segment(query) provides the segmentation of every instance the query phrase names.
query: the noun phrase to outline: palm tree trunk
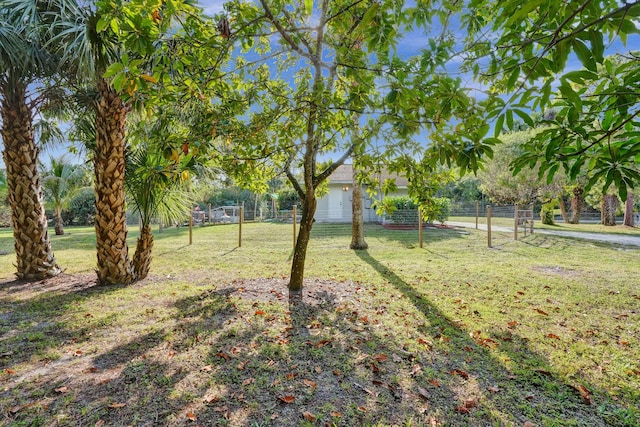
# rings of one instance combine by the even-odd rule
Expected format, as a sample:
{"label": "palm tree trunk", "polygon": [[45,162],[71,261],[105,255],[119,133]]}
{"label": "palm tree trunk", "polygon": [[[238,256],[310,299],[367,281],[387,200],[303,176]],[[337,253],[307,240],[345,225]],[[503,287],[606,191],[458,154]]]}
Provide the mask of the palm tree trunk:
{"label": "palm tree trunk", "polygon": [[141,227],[140,235],[137,241],[136,249],[133,260],[134,271],[137,280],[141,280],[147,277],[150,270],[150,266],[152,258],[152,251],[154,240],[151,228],[148,224]]}
{"label": "palm tree trunk", "polygon": [[60,207],[56,207],[55,210],[55,235],[59,236],[64,235],[64,228],[63,224],[62,211]]}
{"label": "palm tree trunk", "polygon": [[128,252],[124,181],[125,159],[124,155],[125,145],[125,132],[127,108],[121,99],[106,81],[102,80],[99,85],[100,97],[96,104],[96,146],[94,157],[96,204],[95,224],[97,253],[97,270],[98,282],[102,284],[127,284],[136,280]]}
{"label": "palm tree trunk", "polygon": [[569,223],[574,224],[579,224],[582,209],[584,208],[584,189],[581,187],[574,187],[571,202],[571,208],[572,214]]}
{"label": "palm tree trunk", "polygon": [[12,93],[4,93],[1,110],[2,122],[2,138],[4,146],[3,156],[6,168],[8,191],[8,199],[10,204],[15,250],[17,258],[16,273],[19,279],[38,280],[56,275],[61,272],[52,251],[48,234],[40,180],[37,168],[38,149],[35,143],[32,127],[32,114],[26,103],[24,87],[12,87]]}
{"label": "palm tree trunk", "polygon": [[565,197],[562,196],[558,197],[558,202],[561,213],[563,220],[566,224],[570,222],[564,199],[564,198]]}

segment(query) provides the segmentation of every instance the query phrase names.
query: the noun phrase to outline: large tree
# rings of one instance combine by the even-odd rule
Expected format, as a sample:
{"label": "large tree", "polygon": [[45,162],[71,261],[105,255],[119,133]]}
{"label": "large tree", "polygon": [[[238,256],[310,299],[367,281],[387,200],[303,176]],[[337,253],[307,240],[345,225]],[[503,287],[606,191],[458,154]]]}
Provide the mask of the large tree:
{"label": "large tree", "polygon": [[[252,61],[239,58],[237,78],[242,81],[242,90],[254,97],[254,107],[246,109],[243,132],[221,138],[223,151],[237,167],[235,174],[239,179],[255,176],[260,159],[270,156],[272,167],[285,173],[302,201],[301,223],[292,261],[289,290],[295,293],[302,288],[306,255],[316,210],[318,189],[328,176],[356,150],[365,151],[366,142],[374,138],[384,140],[388,157],[416,155],[422,151],[425,135],[414,138],[426,129],[437,145],[436,158],[444,158],[464,149],[467,157],[453,160],[463,167],[475,165],[478,157],[491,151],[483,137],[489,127],[477,121],[460,122],[448,127],[448,120],[457,113],[473,119],[475,110],[460,80],[449,76],[444,66],[454,45],[446,31],[426,42],[422,52],[409,55],[398,50],[403,34],[417,28],[428,33],[434,28],[447,27],[451,15],[459,11],[462,4],[446,1],[410,6],[401,1],[354,1],[336,0],[283,2],[262,0],[258,4],[235,1],[226,5],[237,24],[256,23],[257,29],[241,38],[243,47],[252,50]],[[377,155],[362,159],[361,164],[368,171],[377,161]],[[330,155],[334,161],[318,162],[320,157]],[[356,129],[360,129],[355,138],[350,138]]]}
{"label": "large tree", "polygon": [[151,0],[123,2],[119,4],[111,2],[97,2],[93,5],[78,1],[66,0],[67,7],[57,23],[57,32],[61,35],[54,41],[62,47],[61,54],[72,83],[81,82],[93,89],[93,96],[87,98],[93,107],[95,122],[95,144],[92,151],[95,175],[96,211],[95,220],[98,282],[107,284],[130,283],[136,279],[126,240],[127,234],[125,196],[125,150],[127,146],[126,132],[127,116],[131,109],[144,103],[151,88],[161,77],[162,71],[158,69],[149,70],[152,65],[158,65],[159,61],[149,62],[159,49],[177,30],[175,18],[197,13],[186,0],[166,3]]}
{"label": "large tree", "polygon": [[47,221],[43,204],[41,183],[38,168],[38,147],[34,138],[33,118],[47,94],[43,79],[52,75],[57,67],[57,60],[44,49],[46,32],[51,24],[44,19],[47,15],[39,6],[38,1],[1,0],[0,5],[0,110],[2,122],[1,136],[4,147],[3,156],[6,167],[6,174],[16,257],[16,275],[22,279],[40,279],[56,275],[61,271],[52,252],[47,230]]}

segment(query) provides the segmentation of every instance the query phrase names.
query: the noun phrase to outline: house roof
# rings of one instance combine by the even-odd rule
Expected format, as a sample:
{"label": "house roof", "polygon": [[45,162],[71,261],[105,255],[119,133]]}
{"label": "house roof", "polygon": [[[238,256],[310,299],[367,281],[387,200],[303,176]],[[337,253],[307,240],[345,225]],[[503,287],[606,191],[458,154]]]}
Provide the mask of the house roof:
{"label": "house roof", "polygon": [[[329,184],[339,184],[352,183],[353,179],[353,164],[343,164],[336,169],[328,178]],[[408,187],[408,180],[404,177],[396,173],[392,173],[383,168],[382,172],[375,177],[381,182],[387,179],[395,179],[395,182],[398,187]]]}

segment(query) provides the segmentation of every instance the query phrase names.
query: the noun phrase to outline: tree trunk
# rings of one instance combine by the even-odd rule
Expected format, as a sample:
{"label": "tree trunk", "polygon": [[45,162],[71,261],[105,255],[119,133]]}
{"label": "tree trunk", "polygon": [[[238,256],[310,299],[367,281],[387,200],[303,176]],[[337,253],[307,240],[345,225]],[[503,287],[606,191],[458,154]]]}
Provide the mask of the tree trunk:
{"label": "tree trunk", "polygon": [[581,213],[583,209],[585,204],[584,197],[584,189],[581,187],[574,187],[571,202],[571,210],[572,214],[569,223],[574,224],[579,224]]}
{"label": "tree trunk", "polygon": [[357,179],[356,172],[354,163],[353,168],[353,174],[352,209],[352,241],[351,239],[350,249],[357,250],[363,250],[368,249],[368,245],[365,240],[364,235],[364,224],[362,200],[362,188]]}
{"label": "tree trunk", "polygon": [[146,225],[141,227],[140,235],[137,241],[136,249],[133,260],[134,271],[137,280],[141,280],[147,277],[149,271],[152,258],[152,250],[154,241],[152,231],[150,225]]}
{"label": "tree trunk", "polygon": [[628,192],[627,197],[625,204],[625,211],[624,216],[623,225],[631,227],[635,226],[634,225],[634,207],[633,194],[630,192]]}
{"label": "tree trunk", "polygon": [[605,194],[604,197],[604,219],[603,224],[606,226],[616,226],[616,220],[615,216],[618,205],[618,199],[616,195]]}
{"label": "tree trunk", "polygon": [[296,242],[292,263],[290,278],[288,288],[290,292],[298,292],[302,290],[303,284],[306,254],[314,219],[317,203],[316,197],[313,192],[307,192],[307,195],[302,202],[302,213],[298,235]]}
{"label": "tree trunk", "polygon": [[570,223],[569,218],[564,199],[563,195],[562,197],[561,195],[558,199],[559,206],[563,220],[566,223]]}
{"label": "tree trunk", "polygon": [[47,221],[42,196],[42,191],[39,174],[37,169],[38,149],[35,143],[32,126],[32,114],[26,103],[24,87],[14,86],[11,93],[4,93],[1,110],[2,122],[1,134],[4,147],[3,157],[6,169],[9,202],[10,206],[15,250],[17,258],[16,274],[19,279],[38,280],[56,275],[61,272],[51,248],[47,227]]}
{"label": "tree trunk", "polygon": [[100,97],[96,105],[96,149],[94,155],[96,206],[95,225],[96,235],[98,284],[128,284],[135,280],[134,272],[128,253],[124,182],[125,160],[124,156],[125,144],[125,132],[127,108],[115,91],[104,80],[99,83]]}
{"label": "tree trunk", "polygon": [[64,228],[62,215],[62,211],[60,207],[56,207],[54,217],[55,215],[55,235],[59,236],[64,235]]}

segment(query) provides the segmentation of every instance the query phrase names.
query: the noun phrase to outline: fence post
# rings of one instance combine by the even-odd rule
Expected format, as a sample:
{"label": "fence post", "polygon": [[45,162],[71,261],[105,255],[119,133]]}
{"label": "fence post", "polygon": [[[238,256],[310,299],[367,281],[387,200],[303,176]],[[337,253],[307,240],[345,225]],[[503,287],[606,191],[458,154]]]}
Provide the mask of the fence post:
{"label": "fence post", "polygon": [[515,204],[514,207],[514,240],[518,241],[518,204]]}
{"label": "fence post", "polygon": [[478,229],[479,215],[479,201],[476,201],[475,206],[476,210],[475,221],[475,227],[476,231]]}
{"label": "fence post", "polygon": [[489,204],[486,208],[487,212],[487,228],[488,248],[492,248],[491,226],[491,207]]}
{"label": "fence post", "polygon": [[423,249],[423,227],[422,212],[422,208],[418,206],[418,216],[419,240],[419,247]]}
{"label": "fence post", "polygon": [[193,237],[193,208],[190,208],[189,227],[189,245],[192,245]]}
{"label": "fence post", "polygon": [[238,247],[241,247],[242,243],[242,233],[243,213],[243,208],[244,207],[240,206],[239,211],[239,220],[238,218],[239,224],[239,234]]}
{"label": "fence post", "polygon": [[296,242],[296,232],[297,212],[297,207],[295,204],[293,207],[292,221],[293,223],[293,246],[295,250]]}

